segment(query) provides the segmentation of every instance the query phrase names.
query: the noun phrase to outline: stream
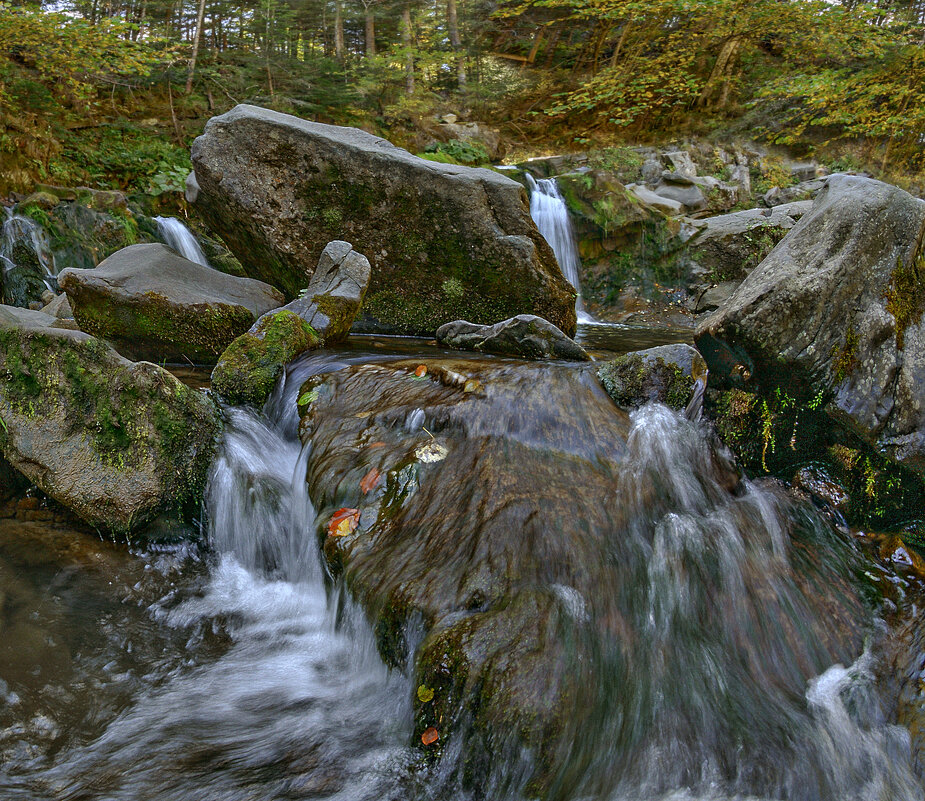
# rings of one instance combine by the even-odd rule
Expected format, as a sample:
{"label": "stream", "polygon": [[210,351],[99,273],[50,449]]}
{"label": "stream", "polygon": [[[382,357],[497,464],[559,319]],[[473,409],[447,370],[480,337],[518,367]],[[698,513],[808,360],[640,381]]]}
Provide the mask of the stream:
{"label": "stream", "polygon": [[[506,758],[475,779],[464,770],[466,733],[448,742],[439,760],[429,759],[414,745],[414,679],[407,668],[388,669],[380,657],[373,626],[339,580],[324,567],[305,473],[317,455],[298,439],[297,392],[308,377],[408,359],[439,359],[447,354],[421,341],[356,338],[353,344],[310,354],[291,365],[262,413],[228,408],[226,436],[205,492],[201,542],[134,549],[70,531],[41,511],[0,520],[0,796],[11,801],[269,801],[295,799],[497,801],[529,797],[533,755],[509,750],[501,731],[494,745]],[[569,745],[560,770],[546,785],[547,797],[567,801],[712,801],[793,799],[797,801],[910,801],[924,797],[910,731],[894,722],[899,689],[883,677],[916,662],[918,636],[902,625],[915,615],[920,589],[914,577],[867,562],[853,538],[776,488],[747,481],[732,495],[711,456],[709,431],[663,407],[648,405],[628,416],[624,465],[608,503],[623,522],[603,567],[616,581],[582,589],[579,579],[550,585],[573,630],[586,705],[564,724]],[[585,331],[590,348],[612,353],[683,338],[683,333],[613,327],[607,332]],[[606,447],[586,429],[581,399],[571,409],[549,409],[571,433],[557,447],[593,461],[590,449]],[[553,363],[532,369],[530,385],[571,386],[588,367]],[[531,438],[528,421],[517,431],[501,417],[477,422],[487,437]],[[523,374],[524,363],[478,356],[485,369]],[[425,632],[410,630],[405,638],[410,664]]]}

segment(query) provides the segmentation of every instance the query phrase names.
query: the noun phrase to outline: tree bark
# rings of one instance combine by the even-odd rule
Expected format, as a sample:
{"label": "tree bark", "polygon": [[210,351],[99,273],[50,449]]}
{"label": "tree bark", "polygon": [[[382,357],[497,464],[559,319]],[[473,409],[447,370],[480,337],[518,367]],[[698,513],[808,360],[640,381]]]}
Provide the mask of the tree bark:
{"label": "tree bark", "polygon": [[345,42],[342,4],[341,0],[335,0],[334,42],[335,46],[335,58],[340,62],[344,62],[345,50]]}
{"label": "tree bark", "polygon": [[375,20],[372,8],[372,3],[364,5],[365,13],[365,52],[367,56],[373,56],[376,54],[375,35]]}
{"label": "tree bark", "polygon": [[447,22],[451,46],[456,55],[457,79],[458,88],[460,92],[465,92],[467,84],[466,57],[462,50],[458,24],[457,5],[456,0],[447,0]]}
{"label": "tree bark", "polygon": [[410,4],[406,2],[402,8],[402,44],[406,51],[405,60],[405,68],[406,78],[405,82],[406,94],[411,95],[415,92],[414,59],[412,47],[412,41],[413,37],[412,30],[411,11]]}
{"label": "tree bark", "polygon": [[186,95],[191,94],[195,68],[200,42],[204,18],[205,4],[205,0],[200,0],[198,8],[197,23],[194,37],[192,54],[188,74],[185,90]]}
{"label": "tree bark", "polygon": [[731,81],[745,37],[740,34],[731,36],[724,42],[710,75],[697,101],[697,106],[701,108],[708,108],[725,105],[728,99]]}

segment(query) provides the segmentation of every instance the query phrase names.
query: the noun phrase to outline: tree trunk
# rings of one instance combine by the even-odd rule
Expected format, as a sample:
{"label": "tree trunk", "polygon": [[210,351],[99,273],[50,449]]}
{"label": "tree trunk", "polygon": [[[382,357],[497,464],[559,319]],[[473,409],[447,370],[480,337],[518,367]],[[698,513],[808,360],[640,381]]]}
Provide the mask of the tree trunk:
{"label": "tree trunk", "polygon": [[411,11],[410,4],[406,2],[402,8],[402,42],[405,52],[406,94],[411,95],[415,92],[414,57],[412,46],[412,30]]}
{"label": "tree trunk", "polygon": [[465,92],[467,84],[466,61],[465,53],[462,50],[458,24],[456,0],[447,0],[447,22],[451,46],[456,55],[457,77],[458,88],[460,92]]}
{"label": "tree trunk", "polygon": [[365,52],[367,56],[373,56],[376,54],[375,35],[375,20],[371,5],[365,5]]}
{"label": "tree trunk", "polygon": [[204,18],[205,4],[205,0],[200,0],[198,8],[197,23],[194,37],[192,54],[188,74],[185,90],[187,95],[191,94],[195,68],[201,36]]}
{"label": "tree trunk", "polygon": [[552,65],[554,60],[556,48],[562,32],[563,26],[564,25],[560,24],[554,27],[552,31],[546,48],[547,50],[544,67],[549,69]]}
{"label": "tree trunk", "polygon": [[344,62],[345,50],[343,12],[342,4],[341,0],[335,0],[334,42],[335,46],[335,57],[340,62]]}
{"label": "tree trunk", "polygon": [[737,63],[739,54],[746,38],[739,33],[730,37],[724,42],[710,75],[697,101],[696,105],[701,108],[708,108],[725,105],[728,99],[731,79]]}

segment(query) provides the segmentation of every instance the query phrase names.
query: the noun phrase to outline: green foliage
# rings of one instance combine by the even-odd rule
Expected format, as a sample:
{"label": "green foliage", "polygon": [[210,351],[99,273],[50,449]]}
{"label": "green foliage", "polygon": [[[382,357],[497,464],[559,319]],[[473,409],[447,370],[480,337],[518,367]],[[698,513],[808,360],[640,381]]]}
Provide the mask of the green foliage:
{"label": "green foliage", "polygon": [[428,147],[421,156],[427,159],[443,163],[459,164],[473,166],[486,165],[490,163],[490,157],[486,148],[478,142],[469,142],[453,139],[447,142],[434,144]]}

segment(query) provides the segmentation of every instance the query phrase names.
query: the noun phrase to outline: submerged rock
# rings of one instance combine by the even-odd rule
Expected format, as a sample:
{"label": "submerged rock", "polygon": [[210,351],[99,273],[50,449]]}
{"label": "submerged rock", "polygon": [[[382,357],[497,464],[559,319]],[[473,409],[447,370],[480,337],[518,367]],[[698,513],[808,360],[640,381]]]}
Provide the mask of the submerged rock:
{"label": "submerged rock", "polygon": [[864,436],[877,450],[906,465],[925,471],[925,397],[921,392],[925,366],[925,290],[923,240],[925,233],[925,202],[896,187],[862,177],[839,175],[831,176],[812,207],[761,264],[755,268],[727,302],[698,326],[697,345],[714,368],[723,374],[723,365],[742,363],[758,378],[792,387],[802,384],[810,395],[830,400],[825,408],[830,415]]}
{"label": "submerged rock", "polygon": [[696,384],[705,385],[708,373],[706,362],[696,349],[686,344],[671,344],[628,353],[601,366],[597,373],[606,391],[617,404],[626,408],[635,408],[649,402],[658,402],[679,410],[687,407],[694,397]]}
{"label": "submerged rock", "polygon": [[[724,788],[742,778],[736,768],[759,765],[761,778],[733,786],[758,796],[796,774],[808,778],[817,797],[838,797],[828,776],[815,769],[821,754],[804,698],[807,681],[835,662],[855,659],[862,640],[856,623],[866,617],[843,573],[852,550],[786,513],[783,497],[746,485],[731,494],[737,476],[706,444],[698,428],[661,406],[649,405],[631,417],[616,407],[586,367],[533,362],[517,365],[485,359],[430,359],[358,365],[307,380],[298,395],[301,440],[312,443],[306,475],[328,566],[372,617],[380,653],[392,665],[413,664],[414,742],[431,753],[450,755],[439,771],[444,778],[456,767],[461,782],[478,797],[558,797],[563,787],[574,797],[611,797],[619,781],[656,790],[720,781]],[[727,766],[722,776],[702,777],[706,763]],[[677,756],[668,767],[655,758],[667,749]],[[802,573],[794,580],[788,553]],[[458,794],[434,788],[439,798]]]}
{"label": "submerged rock", "polygon": [[460,320],[445,324],[436,331],[437,344],[457,350],[466,350],[536,359],[559,359],[579,361],[589,361],[590,357],[584,349],[555,326],[543,318],[532,315],[520,315],[489,326],[479,325]]}
{"label": "submerged rock", "polygon": [[185,386],[167,371],[147,362],[131,363],[118,354],[105,343],[82,332],[55,328],[55,318],[39,312],[0,306],[0,447],[9,463],[50,496],[92,525],[114,532],[130,532],[162,512],[179,512],[200,497],[221,428],[217,408],[206,396]]}
{"label": "submerged rock", "polygon": [[252,274],[296,296],[313,270],[325,245],[334,238],[347,239],[372,263],[372,280],[364,308],[366,321],[406,333],[433,333],[441,324],[462,317],[488,324],[524,312],[544,316],[568,333],[575,332],[574,291],[562,275],[551,250],[531,220],[525,191],[519,184],[492,171],[440,164],[417,158],[386,141],[359,130],[320,124],[243,104],[210,121],[191,149],[195,176],[188,185],[188,197]]}
{"label": "submerged rock", "polygon": [[221,356],[212,374],[212,388],[228,403],[262,406],[287,364],[304,351],[345,340],[362,304],[370,276],[369,261],[347,242],[333,241],[326,246],[308,286],[299,297],[281,309],[263,315],[248,332],[237,338]]}
{"label": "submerged rock", "polygon": [[59,276],[60,284],[67,294],[75,318],[82,331],[111,340],[125,356],[154,360],[211,362],[238,336],[249,328],[260,315],[281,305],[284,299],[277,290],[259,281],[231,276],[187,260],[163,244],[146,244],[128,247],[112,255],[94,269],[65,269]]}

